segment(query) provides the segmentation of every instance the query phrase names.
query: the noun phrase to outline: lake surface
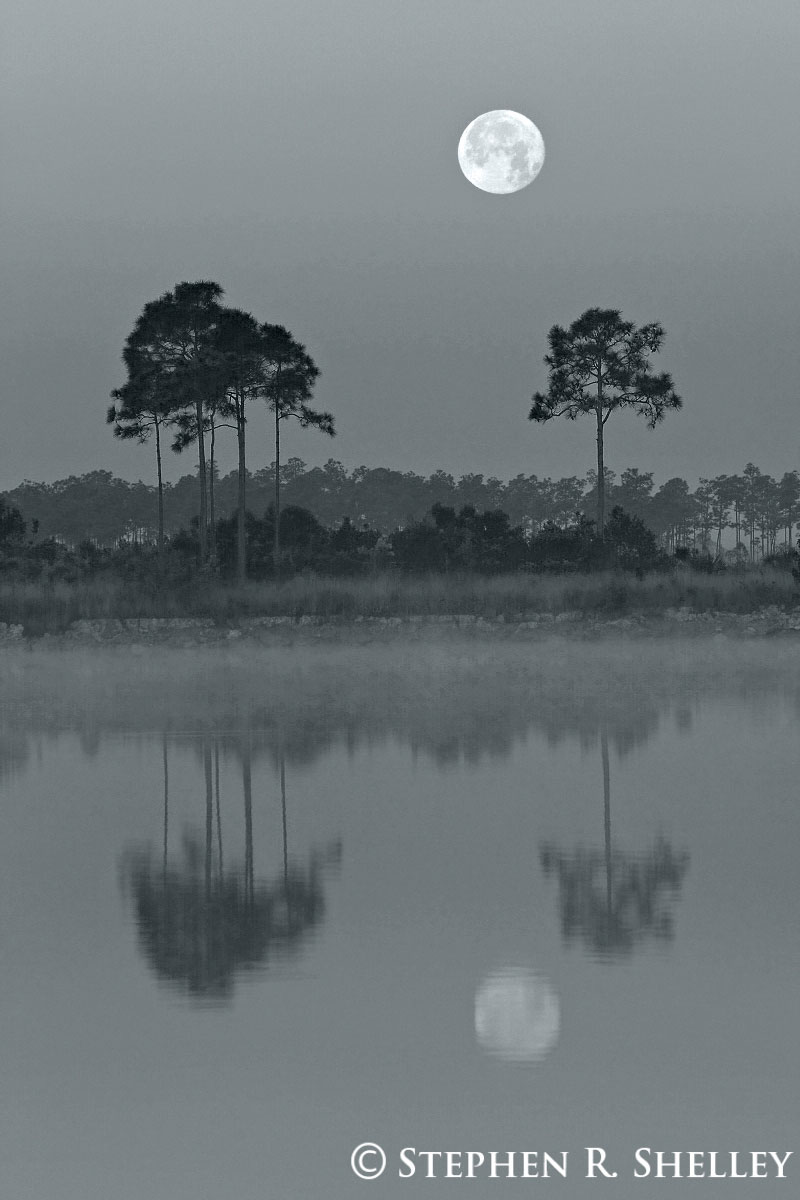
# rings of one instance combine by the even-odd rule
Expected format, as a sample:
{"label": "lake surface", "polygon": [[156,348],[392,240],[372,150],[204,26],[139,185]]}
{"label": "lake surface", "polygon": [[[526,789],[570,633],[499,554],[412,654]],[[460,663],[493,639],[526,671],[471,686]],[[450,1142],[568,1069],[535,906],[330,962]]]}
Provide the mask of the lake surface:
{"label": "lake surface", "polygon": [[[0,1193],[16,1200],[338,1198],[405,1195],[455,1187],[443,1160],[416,1157],[413,1179],[400,1150],[462,1152],[451,1166],[466,1175],[468,1151],[485,1154],[468,1194],[591,1194],[584,1147],[603,1147],[619,1177],[598,1193],[623,1198],[652,1194],[634,1175],[636,1148],[656,1150],[718,1152],[717,1169],[749,1169],[751,1151],[794,1152],[785,1175],[800,1180],[798,990],[800,648],[788,642],[712,642],[359,647],[324,650],[8,654],[0,687],[2,1130]],[[568,1163],[568,1179],[488,1179],[490,1152],[534,1151]],[[350,1153],[365,1141],[381,1144],[389,1161],[380,1182],[362,1183],[351,1173]],[[739,1194],[794,1194],[772,1165],[767,1179],[739,1185]],[[670,1195],[699,1186],[673,1179]]]}

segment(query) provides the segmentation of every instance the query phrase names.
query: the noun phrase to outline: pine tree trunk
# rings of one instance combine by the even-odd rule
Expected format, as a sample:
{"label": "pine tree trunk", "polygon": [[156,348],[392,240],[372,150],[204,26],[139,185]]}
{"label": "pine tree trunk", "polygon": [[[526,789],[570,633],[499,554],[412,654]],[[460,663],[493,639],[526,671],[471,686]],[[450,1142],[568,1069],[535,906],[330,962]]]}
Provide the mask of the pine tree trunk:
{"label": "pine tree trunk", "polygon": [[246,556],[246,528],[245,523],[246,501],[246,474],[245,441],[244,402],[240,396],[236,401],[237,411],[238,472],[237,517],[237,577],[240,583],[245,582],[247,573]]}
{"label": "pine tree trunk", "polygon": [[208,550],[207,505],[207,480],[205,448],[203,425],[203,406],[202,401],[198,401],[195,405],[197,429],[200,501],[199,522],[199,549],[201,566],[206,563]]}
{"label": "pine tree trunk", "polygon": [[277,581],[280,574],[280,412],[276,402],[275,415],[275,476],[273,558],[274,573]]}
{"label": "pine tree trunk", "polygon": [[605,514],[605,488],[604,465],[603,429],[602,412],[602,385],[598,377],[598,395],[596,413],[597,421],[597,531],[599,536],[604,536]]}
{"label": "pine tree trunk", "polygon": [[216,529],[215,506],[215,427],[213,413],[212,415],[210,453],[209,495],[210,501],[209,525],[210,559],[213,569],[216,570]]}
{"label": "pine tree trunk", "polygon": [[164,514],[163,491],[162,464],[160,440],[160,423],[157,416],[154,422],[155,426],[157,461],[158,491],[158,553],[159,559],[163,559],[164,543]]}

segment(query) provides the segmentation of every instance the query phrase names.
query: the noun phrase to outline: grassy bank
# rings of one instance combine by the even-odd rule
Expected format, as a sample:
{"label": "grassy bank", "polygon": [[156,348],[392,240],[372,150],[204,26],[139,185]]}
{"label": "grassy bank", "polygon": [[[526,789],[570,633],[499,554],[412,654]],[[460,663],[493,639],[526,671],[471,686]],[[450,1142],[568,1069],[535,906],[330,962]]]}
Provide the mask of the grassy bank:
{"label": "grassy bank", "polygon": [[0,582],[0,621],[23,626],[26,635],[63,632],[75,620],[197,617],[210,618],[222,625],[257,616],[311,616],[334,619],[362,617],[397,617],[459,614],[513,619],[535,612],[559,613],[568,612],[610,617],[640,614],[653,616],[668,609],[686,607],[696,612],[748,613],[771,606],[788,609],[800,606],[800,588],[789,572],[765,568],[736,573],[705,575],[681,566],[670,573],[639,578],[610,571],[588,575],[427,576],[402,577],[388,573],[367,578],[341,580],[302,575],[282,583],[225,584],[209,578],[176,588],[162,588],[103,577],[72,584]]}

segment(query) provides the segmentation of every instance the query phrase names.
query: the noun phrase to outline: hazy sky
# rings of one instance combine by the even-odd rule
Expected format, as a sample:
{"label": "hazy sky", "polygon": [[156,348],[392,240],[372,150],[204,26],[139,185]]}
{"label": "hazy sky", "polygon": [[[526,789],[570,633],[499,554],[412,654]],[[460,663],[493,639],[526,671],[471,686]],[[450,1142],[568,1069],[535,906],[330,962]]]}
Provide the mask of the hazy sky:
{"label": "hazy sky", "polygon": [[[546,332],[594,305],[618,308],[634,322],[661,320],[668,336],[656,367],[671,371],[686,407],[653,432],[631,413],[615,414],[606,427],[608,466],[653,469],[657,480],[739,471],[749,459],[774,475],[800,466],[797,217],[800,169],[797,129],[800,13],[796,0],[276,0],[71,0],[14,0],[4,19],[0,96],[5,125],[3,145],[0,488],[104,468],[131,479],[156,476],[152,449],[116,442],[104,420],[110,389],[122,382],[121,347],[144,304],[181,280],[215,278],[230,304],[291,328],[322,368],[316,402],[336,415],[338,437],[290,429],[284,449],[314,464],[333,456],[346,464],[511,475],[584,473],[594,462],[592,421],[533,425],[526,419],[532,391],[545,387]],[[544,134],[548,159],[535,183],[513,196],[483,194],[463,178],[455,155],[460,132],[476,115],[498,107],[528,114]],[[249,465],[255,470],[273,458],[261,413],[252,422]],[[191,451],[167,464],[170,479],[195,468]],[[224,470],[235,463],[232,434],[221,457]]]}

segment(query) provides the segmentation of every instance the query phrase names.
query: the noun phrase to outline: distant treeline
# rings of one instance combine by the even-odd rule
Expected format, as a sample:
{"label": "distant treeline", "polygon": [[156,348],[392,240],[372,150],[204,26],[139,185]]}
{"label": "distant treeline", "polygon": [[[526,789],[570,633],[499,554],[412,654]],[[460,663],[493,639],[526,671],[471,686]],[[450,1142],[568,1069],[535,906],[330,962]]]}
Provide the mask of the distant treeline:
{"label": "distant treeline", "polygon": [[[272,550],[275,542],[275,511],[271,505],[261,519],[247,512],[245,526],[245,566],[249,580],[267,580],[310,572],[322,576],[364,576],[389,571],[402,574],[496,575],[523,572],[571,572],[615,568],[641,573],[668,568],[675,560],[658,547],[655,535],[638,519],[615,507],[601,537],[594,522],[581,517],[565,529],[549,521],[533,534],[512,523],[501,509],[482,511],[466,504],[460,510],[436,503],[426,516],[388,534],[355,525],[347,516],[335,527],[325,527],[308,509],[288,504],[280,510],[281,564],[277,573]],[[214,559],[203,566],[198,517],[192,518],[189,530],[181,530],[159,551],[156,545],[123,541],[115,547],[101,546],[88,539],[71,548],[54,538],[31,538],[21,512],[0,499],[0,575],[12,581],[74,584],[101,578],[160,588],[196,584],[199,569],[209,571],[220,580],[236,578],[239,564],[238,514],[216,520],[213,530]]]}
{"label": "distant treeline", "polygon": [[[350,471],[333,458],[322,467],[309,468],[300,458],[290,458],[280,469],[282,501],[288,507],[307,510],[320,525],[332,531],[346,522],[350,533],[372,531],[376,538],[427,520],[436,505],[460,513],[465,507],[481,514],[502,512],[527,540],[549,527],[567,531],[596,512],[597,474],[553,479],[521,474],[506,482],[477,473],[456,477],[440,469],[429,476],[383,468],[358,467]],[[620,474],[605,470],[605,494],[609,511],[616,507],[643,522],[666,553],[685,548],[717,558],[734,547],[740,557],[755,561],[773,554],[783,545],[792,546],[800,512],[800,473],[788,472],[778,481],[748,462],[742,473],[701,480],[693,490],[684,478],[671,478],[655,489],[653,474],[629,467]],[[115,477],[109,471],[97,471],[48,484],[25,482],[2,495],[7,516],[17,509],[27,526],[27,538],[40,541],[52,538],[74,548],[87,541],[97,548],[156,544],[158,525],[157,488],[140,482],[132,483]],[[169,541],[190,530],[198,514],[198,478],[196,473],[164,487],[164,528]],[[263,520],[275,495],[275,465],[247,476],[247,507],[254,520]],[[213,480],[214,520],[229,521],[236,514],[238,478],[235,471]]]}

